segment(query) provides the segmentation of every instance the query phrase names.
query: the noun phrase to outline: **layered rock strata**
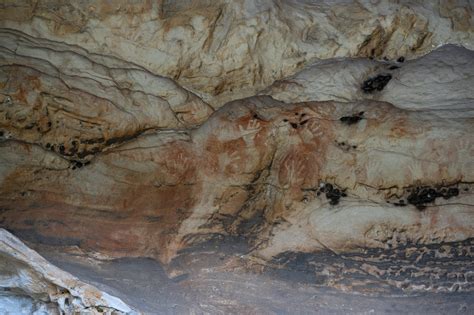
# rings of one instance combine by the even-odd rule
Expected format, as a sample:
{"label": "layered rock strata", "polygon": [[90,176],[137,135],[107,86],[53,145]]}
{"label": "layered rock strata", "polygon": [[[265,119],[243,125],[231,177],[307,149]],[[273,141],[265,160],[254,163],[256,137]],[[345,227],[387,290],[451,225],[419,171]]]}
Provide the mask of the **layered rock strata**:
{"label": "layered rock strata", "polygon": [[[474,91],[474,69],[472,5],[462,1],[422,2],[410,5],[392,1],[166,1],[133,3],[100,1],[59,4],[54,1],[8,1],[0,4],[0,226],[33,244],[57,246],[103,259],[126,257],[152,257],[170,268],[187,249],[234,236],[247,245],[236,264],[240,267],[277,268],[302,264],[316,274],[343,272],[335,266],[346,260],[356,275],[362,271],[379,278],[385,273],[394,287],[415,291],[419,290],[391,277],[407,275],[412,265],[427,259],[412,253],[420,251],[441,260],[446,257],[456,262],[426,274],[444,278],[458,260],[463,281],[447,279],[440,290],[472,290],[472,240],[474,236]],[[371,253],[392,258],[407,255],[397,270],[382,270],[384,260],[375,261]],[[330,258],[331,271],[320,265],[319,255]],[[345,289],[350,287],[340,278],[330,285]],[[417,265],[416,274],[426,269]]]}
{"label": "layered rock strata", "polygon": [[151,71],[174,79],[182,85],[195,91],[216,108],[231,100],[250,96],[277,80],[291,75],[317,59],[326,59],[336,57],[368,57],[396,59],[402,56],[409,59],[422,55],[443,44],[461,44],[470,49],[474,48],[474,26],[472,16],[472,4],[468,1],[433,1],[411,2],[385,1],[336,1],[255,0],[144,1],[135,2],[123,1],[84,1],[69,3],[54,1],[9,0],[1,4],[0,23],[2,27],[20,30],[32,36],[80,46],[94,53],[110,55],[131,61]]}
{"label": "layered rock strata", "polygon": [[215,113],[200,127],[192,131],[165,131],[140,136],[129,142],[97,155],[91,163],[76,169],[56,154],[39,146],[13,140],[2,142],[4,175],[1,198],[3,224],[25,237],[51,243],[75,245],[117,256],[125,255],[161,257],[166,262],[181,248],[217,233],[251,235],[257,252],[267,258],[287,250],[309,251],[328,248],[334,251],[349,250],[361,246],[382,246],[389,240],[399,239],[426,242],[461,240],[472,236],[474,230],[472,198],[473,166],[473,120],[469,118],[442,118],[434,112],[401,110],[387,103],[368,101],[349,103],[327,102],[310,102],[291,105],[278,102],[268,97],[255,97],[230,103]]}
{"label": "layered rock strata", "polygon": [[78,47],[33,38],[13,30],[0,30],[0,74],[2,81],[0,99],[2,103],[0,118],[0,124],[7,128],[2,130],[1,136],[39,145],[43,148],[59,154],[69,160],[83,163],[91,159],[97,153],[149,130],[190,128],[200,124],[212,113],[212,109],[195,95],[180,87],[170,79],[154,75],[142,68],[116,58],[91,54]]}
{"label": "layered rock strata", "polygon": [[418,59],[406,61],[402,59],[395,61],[374,60],[366,59],[332,59],[314,63],[295,75],[276,82],[260,93],[264,95],[270,95],[274,98],[287,103],[311,101],[323,101],[332,100],[344,102],[360,101],[368,99],[388,102],[399,108],[411,110],[436,110],[437,114],[446,117],[473,117],[474,91],[471,87],[474,81],[474,52],[463,47],[451,45],[445,45]]}

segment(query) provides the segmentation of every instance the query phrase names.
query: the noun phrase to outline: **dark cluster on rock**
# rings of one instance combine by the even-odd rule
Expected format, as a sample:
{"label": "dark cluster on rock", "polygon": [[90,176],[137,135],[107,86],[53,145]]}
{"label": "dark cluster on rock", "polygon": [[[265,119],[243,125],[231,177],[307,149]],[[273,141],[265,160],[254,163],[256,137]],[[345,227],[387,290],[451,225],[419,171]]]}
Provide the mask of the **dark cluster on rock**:
{"label": "dark cluster on rock", "polygon": [[323,193],[325,193],[326,199],[330,200],[330,205],[336,205],[338,204],[341,197],[347,197],[345,190],[333,187],[333,185],[329,183],[325,183],[319,190],[318,194]]}
{"label": "dark cluster on rock", "polygon": [[[432,187],[425,186],[421,187],[417,187],[412,189],[407,190],[409,194],[405,201],[403,198],[393,203],[393,205],[398,206],[406,206],[409,204],[414,205],[419,211],[426,209],[427,204],[433,203],[436,199],[441,197],[447,200],[451,198],[459,195],[459,188],[455,187]],[[468,190],[467,188],[464,190]]]}
{"label": "dark cluster on rock", "polygon": [[90,161],[87,161],[85,162],[73,160],[72,162],[71,160],[71,162],[72,167],[70,167],[74,170],[90,164]]}
{"label": "dark cluster on rock", "polygon": [[344,141],[340,142],[339,142],[336,140],[335,142],[337,146],[343,150],[344,151],[348,151],[352,149],[357,149],[357,145],[351,145],[351,144]]}
{"label": "dark cluster on rock", "polygon": [[388,74],[380,74],[367,80],[362,84],[361,88],[364,93],[372,93],[376,91],[382,91],[384,88],[392,78],[392,75]]}
{"label": "dark cluster on rock", "polygon": [[359,112],[359,113],[351,115],[352,116],[344,116],[339,119],[341,122],[347,125],[352,125],[357,123],[361,120],[363,119],[364,112]]}
{"label": "dark cluster on rock", "polygon": [[289,122],[291,127],[294,129],[298,129],[298,127],[301,127],[305,125],[309,120],[308,118],[305,119],[304,117],[308,115],[305,113],[301,113],[295,112],[296,121],[290,121],[287,119],[283,119],[284,124]]}
{"label": "dark cluster on rock", "polygon": [[446,200],[459,195],[459,189],[455,187],[437,189],[429,187],[416,187],[407,198],[408,203],[416,206],[418,210],[423,210],[426,208],[426,204],[433,203],[437,198],[442,197]]}

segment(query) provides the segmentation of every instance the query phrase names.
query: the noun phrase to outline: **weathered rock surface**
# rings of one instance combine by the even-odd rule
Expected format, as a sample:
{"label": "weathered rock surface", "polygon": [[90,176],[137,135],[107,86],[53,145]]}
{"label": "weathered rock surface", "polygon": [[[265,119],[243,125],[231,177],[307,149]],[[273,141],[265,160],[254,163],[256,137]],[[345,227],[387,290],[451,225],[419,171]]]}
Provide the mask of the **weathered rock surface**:
{"label": "weathered rock surface", "polygon": [[[256,97],[230,103],[218,111],[198,129],[186,132],[171,131],[145,135],[99,155],[89,164],[79,169],[44,167],[47,162],[57,165],[50,152],[13,140],[3,142],[1,149],[5,169],[0,201],[2,222],[21,236],[45,242],[79,246],[116,256],[152,256],[168,262],[180,249],[214,234],[251,235],[257,252],[267,258],[288,250],[309,251],[328,248],[334,251],[350,250],[360,247],[381,247],[388,242],[409,241],[422,243],[461,240],[474,236],[473,186],[474,178],[473,156],[474,140],[471,134],[474,122],[471,118],[443,118],[430,111],[410,111],[398,109],[387,103],[368,101],[353,103],[313,102],[288,105],[266,97]],[[333,195],[319,190],[326,183],[340,190]],[[41,156],[37,161],[28,158],[32,151]]]}
{"label": "weathered rock surface", "polygon": [[[474,237],[474,52],[474,30],[471,1],[453,1],[402,3],[398,1],[139,1],[83,1],[68,3],[41,1],[3,1],[0,8],[0,225],[33,244],[49,245],[103,259],[133,257],[158,259],[172,279],[181,279],[183,268],[175,268],[181,259],[195,261],[191,252],[199,246],[229,238],[245,244],[245,249],[225,263],[224,269],[267,270],[301,267],[325,285],[348,291],[360,286],[367,293],[371,285],[398,289],[404,292],[473,290],[472,241]],[[357,284],[359,273],[374,280]],[[385,261],[397,261],[397,266],[386,267]]]}
{"label": "weathered rock surface", "polygon": [[93,155],[148,130],[192,127],[201,123],[212,113],[212,109],[193,94],[185,90],[169,79],[154,75],[144,69],[116,58],[91,54],[81,48],[34,38],[13,30],[0,30],[0,75],[2,79],[0,97],[2,104],[0,111],[0,127],[3,127],[1,136],[40,145],[44,148],[58,153],[69,160],[85,161],[91,159]]}
{"label": "weathered rock surface", "polygon": [[0,229],[0,313],[5,314],[75,314],[79,313],[96,314],[137,314],[119,299],[99,290],[92,286],[82,282],[70,274],[52,265],[37,253],[29,248],[18,239],[4,229]]}
{"label": "weathered rock surface", "polygon": [[131,258],[103,261],[92,260],[76,252],[72,256],[61,250],[41,247],[37,250],[56,265],[86,281],[91,281],[147,314],[236,314],[246,313],[251,314],[385,314],[392,313],[425,314],[466,313],[474,307],[472,292],[474,286],[472,264],[474,239],[461,242],[426,245],[410,244],[402,248],[366,250],[362,253],[338,255],[330,252],[320,252],[311,254],[297,253],[285,253],[262,265],[245,256],[248,249],[245,239],[220,237],[183,251],[171,264],[184,273],[169,278],[159,263],[151,259]]}
{"label": "weathered rock surface", "polygon": [[346,102],[370,99],[388,102],[400,108],[412,110],[422,110],[427,109],[438,110],[438,114],[446,117],[465,116],[473,117],[474,99],[474,62],[474,52],[458,46],[448,45],[439,48],[425,56],[418,59],[401,62],[378,61],[365,59],[334,59],[317,62],[295,75],[277,82],[260,93],[266,95],[270,95],[276,99],[289,103],[311,101],[322,101],[333,100]]}
{"label": "weathered rock surface", "polygon": [[143,1],[130,3],[126,1],[82,1],[70,3],[47,1],[9,0],[1,4],[0,26],[20,30],[36,37],[45,38],[80,46],[91,52],[119,57],[144,67],[155,73],[176,79],[182,85],[196,91],[216,108],[228,101],[253,95],[276,80],[289,76],[315,60],[336,57],[370,57],[395,59],[401,56],[411,58],[422,55],[443,44],[451,43],[464,45],[473,50],[474,22],[472,16],[472,3],[468,1],[430,1],[403,3],[396,1],[297,1],[292,0],[184,1]]}

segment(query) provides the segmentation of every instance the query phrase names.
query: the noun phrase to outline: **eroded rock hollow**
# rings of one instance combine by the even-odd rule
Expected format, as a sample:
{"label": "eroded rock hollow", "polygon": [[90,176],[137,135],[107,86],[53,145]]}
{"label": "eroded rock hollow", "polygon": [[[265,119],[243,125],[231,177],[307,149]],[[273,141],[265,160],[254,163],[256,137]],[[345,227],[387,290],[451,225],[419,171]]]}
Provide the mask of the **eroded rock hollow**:
{"label": "eroded rock hollow", "polygon": [[[0,303],[29,303],[28,310],[55,312],[89,311],[171,313],[307,313],[464,312],[474,306],[471,294],[474,289],[474,51],[473,3],[466,1],[421,1],[413,4],[395,1],[85,1],[66,3],[58,1],[3,1],[0,10],[0,224],[58,266],[80,278],[124,300],[102,293],[113,303],[106,307],[95,301],[65,307],[64,298],[83,300],[50,276],[43,285],[29,286],[21,281],[38,283],[38,265],[49,263],[6,232],[2,231]],[[19,270],[36,270],[33,277],[10,281]],[[32,251],[21,260],[11,258],[16,252]],[[434,296],[442,304],[435,307],[430,301]]]}

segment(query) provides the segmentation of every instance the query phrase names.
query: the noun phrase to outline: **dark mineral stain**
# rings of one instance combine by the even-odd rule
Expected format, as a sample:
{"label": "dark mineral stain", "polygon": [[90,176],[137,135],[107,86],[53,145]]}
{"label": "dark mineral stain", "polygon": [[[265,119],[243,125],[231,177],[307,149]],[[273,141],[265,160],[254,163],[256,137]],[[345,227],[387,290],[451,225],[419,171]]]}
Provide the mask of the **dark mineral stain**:
{"label": "dark mineral stain", "polygon": [[448,199],[449,197],[458,196],[459,192],[459,189],[457,188],[449,188],[448,191]]}
{"label": "dark mineral stain", "polygon": [[105,144],[108,145],[116,144],[130,140],[134,139],[135,138],[142,133],[140,131],[139,133],[132,135],[126,135],[126,136],[110,138],[111,139],[106,140]]}
{"label": "dark mineral stain", "polygon": [[342,190],[338,188],[334,188],[332,184],[327,183],[322,187],[321,187],[318,193],[318,196],[320,192],[325,193],[326,199],[328,199],[330,205],[336,205],[338,204],[341,197],[346,197],[347,195],[344,190]]}
{"label": "dark mineral stain", "polygon": [[90,161],[84,161],[86,162],[75,160],[71,160],[71,168],[74,170],[78,168],[81,168],[86,166],[90,164]]}
{"label": "dark mineral stain", "polygon": [[406,59],[402,56],[398,58],[397,61],[401,63],[403,63],[405,60]]}
{"label": "dark mineral stain", "polygon": [[417,187],[412,189],[410,194],[407,198],[407,202],[415,206],[420,210],[424,210],[427,204],[433,203],[437,198],[441,197],[447,200],[451,198],[459,195],[459,189],[455,187],[445,188],[421,187]]}
{"label": "dark mineral stain", "polygon": [[77,157],[82,159],[90,155],[93,155],[101,151],[102,150],[98,147],[94,147],[89,150],[85,150],[77,153]]}
{"label": "dark mineral stain", "polygon": [[[472,290],[472,281],[466,281],[471,274],[472,266],[472,252],[473,238],[461,242],[432,244],[428,245],[416,244],[409,240],[394,244],[386,242],[387,248],[366,248],[362,251],[358,252],[338,254],[329,251],[313,253],[285,252],[274,257],[272,261],[279,268],[270,270],[280,277],[295,279],[295,273],[301,273],[301,277],[296,278],[297,282],[319,284],[315,276],[322,276],[331,277],[323,284],[336,283],[349,285],[354,291],[360,289],[365,290],[371,288],[381,292],[411,292],[416,286],[425,285],[432,285],[434,290],[438,288],[449,288],[457,283],[462,286],[464,291],[468,292]],[[363,271],[368,265],[386,272],[369,275]],[[393,281],[388,287],[379,285],[374,287],[374,283],[386,283],[387,279]],[[341,270],[328,275],[327,266]],[[441,256],[436,254],[442,252],[447,247],[451,251]],[[341,271],[345,275],[340,277]]]}
{"label": "dark mineral stain", "polygon": [[252,115],[253,119],[255,119],[260,121],[264,121],[266,120],[257,113],[253,113],[253,117]]}
{"label": "dark mineral stain", "polygon": [[401,68],[398,66],[392,65],[394,66],[390,66],[389,69],[390,70],[395,70]]}
{"label": "dark mineral stain", "polygon": [[89,139],[81,140],[82,143],[87,144],[91,144],[102,143],[106,140],[103,138],[96,138],[94,139]]}
{"label": "dark mineral stain", "polygon": [[406,206],[405,200],[402,199],[400,200],[399,201],[394,203],[395,206],[399,206],[403,207]]}
{"label": "dark mineral stain", "polygon": [[392,77],[390,74],[381,74],[369,79],[365,81],[364,82],[361,87],[364,93],[372,93],[375,91],[382,91],[384,87],[388,84]]}
{"label": "dark mineral stain", "polygon": [[347,125],[352,125],[357,123],[364,118],[362,117],[364,113],[364,112],[361,112],[357,114],[353,114],[352,116],[345,116],[340,118],[339,120],[343,123]]}

